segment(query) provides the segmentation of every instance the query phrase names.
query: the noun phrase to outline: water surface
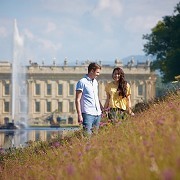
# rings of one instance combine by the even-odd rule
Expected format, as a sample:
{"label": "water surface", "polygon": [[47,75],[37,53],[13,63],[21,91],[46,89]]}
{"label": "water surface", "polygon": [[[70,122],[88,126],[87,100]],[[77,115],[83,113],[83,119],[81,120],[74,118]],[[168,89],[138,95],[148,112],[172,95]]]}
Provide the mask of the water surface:
{"label": "water surface", "polygon": [[33,128],[17,129],[13,130],[5,129],[1,129],[0,132],[0,147],[4,149],[6,149],[12,147],[22,147],[26,146],[28,141],[45,141],[66,135],[69,131],[71,132],[79,129],[74,127],[64,128],[43,128],[44,127],[40,128],[39,127],[37,128]]}

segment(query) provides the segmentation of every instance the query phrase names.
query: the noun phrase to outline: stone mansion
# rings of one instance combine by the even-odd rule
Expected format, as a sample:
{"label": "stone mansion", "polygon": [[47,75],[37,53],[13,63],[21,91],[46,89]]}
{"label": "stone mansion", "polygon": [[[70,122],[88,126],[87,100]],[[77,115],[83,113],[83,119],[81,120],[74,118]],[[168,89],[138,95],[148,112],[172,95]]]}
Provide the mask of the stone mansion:
{"label": "stone mansion", "polygon": [[[61,120],[65,119],[65,124],[77,124],[77,116],[75,108],[75,90],[77,81],[83,77],[87,72],[87,68],[90,62],[88,60],[81,64],[77,64],[73,66],[68,65],[66,58],[62,66],[58,66],[55,62],[51,65],[47,66],[43,64],[41,65],[34,63],[30,61],[29,65],[25,66],[26,72],[26,78],[24,82],[26,89],[25,88],[26,93],[24,94],[21,88],[23,87],[18,87],[19,92],[16,96],[15,110],[16,114],[15,113],[14,121],[19,120],[24,120],[26,117],[29,121],[34,120],[38,124],[43,118],[47,120],[49,116],[52,112],[56,112]],[[106,99],[105,86],[108,82],[112,81],[112,72],[115,67],[119,66],[124,70],[126,78],[131,87],[132,93],[131,98],[133,107],[137,103],[143,101],[147,101],[155,97],[155,87],[156,77],[155,73],[150,71],[150,64],[148,60],[142,63],[135,63],[132,58],[125,66],[121,61],[116,59],[114,62],[114,65],[104,65],[100,61],[98,62],[102,67],[100,75],[98,78],[99,86],[99,97],[102,104],[104,105]],[[12,78],[12,65],[10,62],[0,61],[0,124],[4,124],[12,121]],[[25,106],[24,99],[27,99],[27,111],[24,111],[22,107]],[[68,123],[68,117],[71,117]],[[26,94],[26,97],[23,96]]]}

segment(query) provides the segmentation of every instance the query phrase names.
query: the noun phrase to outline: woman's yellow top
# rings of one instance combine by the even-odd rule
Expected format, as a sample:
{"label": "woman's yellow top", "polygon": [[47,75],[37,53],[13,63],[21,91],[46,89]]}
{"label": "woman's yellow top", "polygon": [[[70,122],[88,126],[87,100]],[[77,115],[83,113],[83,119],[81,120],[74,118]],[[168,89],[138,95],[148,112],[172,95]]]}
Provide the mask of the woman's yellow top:
{"label": "woman's yellow top", "polygon": [[[122,96],[119,96],[119,92],[117,90],[118,86],[116,83],[115,85],[113,81],[109,83],[108,83],[105,88],[105,90],[108,94],[109,92],[110,97],[109,102],[109,107],[112,108],[119,108],[125,110],[127,109],[128,102],[128,98],[126,97],[122,98]],[[130,86],[127,82],[127,96],[131,95],[131,91]]]}

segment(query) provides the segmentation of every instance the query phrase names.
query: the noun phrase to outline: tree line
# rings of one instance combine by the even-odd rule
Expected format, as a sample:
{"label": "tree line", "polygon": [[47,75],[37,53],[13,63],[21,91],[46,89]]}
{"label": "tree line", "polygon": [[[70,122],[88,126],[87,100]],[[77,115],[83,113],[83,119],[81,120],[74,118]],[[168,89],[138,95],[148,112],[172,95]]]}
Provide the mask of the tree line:
{"label": "tree line", "polygon": [[151,55],[156,58],[155,59],[151,64],[151,70],[160,70],[162,77],[163,82],[166,83],[175,80],[175,76],[176,76],[180,75],[180,2],[175,6],[173,14],[170,16],[165,16],[162,18],[163,20],[158,22],[156,26],[152,29],[150,34],[143,35],[143,39],[147,40],[146,44],[144,45],[144,49],[143,49],[146,54],[147,55]]}

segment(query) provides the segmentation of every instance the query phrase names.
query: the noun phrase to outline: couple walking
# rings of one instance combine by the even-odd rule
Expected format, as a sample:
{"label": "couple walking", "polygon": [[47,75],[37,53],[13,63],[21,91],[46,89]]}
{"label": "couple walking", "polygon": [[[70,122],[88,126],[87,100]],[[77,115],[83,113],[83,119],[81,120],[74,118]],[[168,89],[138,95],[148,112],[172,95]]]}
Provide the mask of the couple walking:
{"label": "couple walking", "polygon": [[101,66],[96,63],[91,63],[88,67],[88,74],[86,74],[83,78],[79,80],[76,86],[76,96],[75,100],[76,108],[78,116],[78,120],[79,124],[82,124],[85,131],[88,135],[92,135],[92,130],[93,128],[98,129],[100,124],[101,117],[101,113],[108,109],[109,113],[109,117],[111,120],[115,120],[119,115],[123,118],[122,114],[128,113],[132,115],[134,115],[131,109],[131,101],[130,97],[131,93],[131,89],[130,86],[125,79],[123,70],[119,67],[117,67],[113,70],[112,75],[113,81],[107,84],[105,88],[106,94],[107,94],[107,98],[105,103],[103,107],[98,97],[98,83],[96,79],[99,75],[101,70]]}

